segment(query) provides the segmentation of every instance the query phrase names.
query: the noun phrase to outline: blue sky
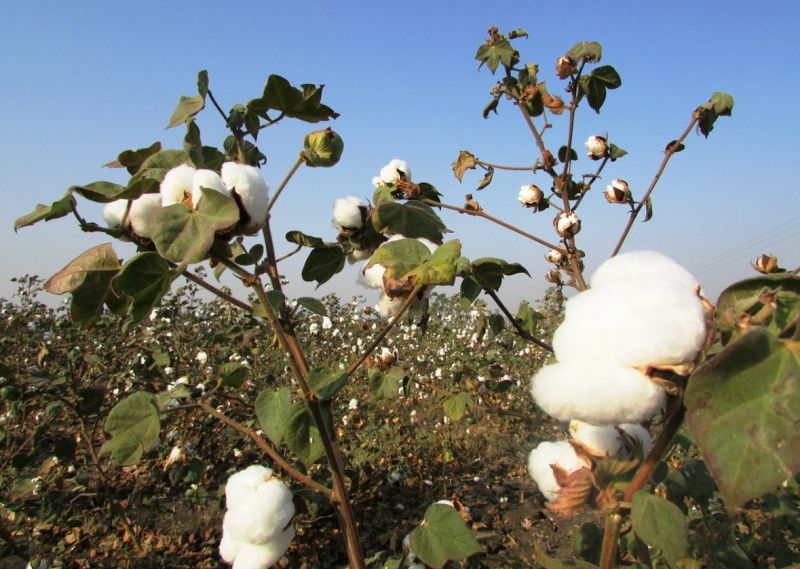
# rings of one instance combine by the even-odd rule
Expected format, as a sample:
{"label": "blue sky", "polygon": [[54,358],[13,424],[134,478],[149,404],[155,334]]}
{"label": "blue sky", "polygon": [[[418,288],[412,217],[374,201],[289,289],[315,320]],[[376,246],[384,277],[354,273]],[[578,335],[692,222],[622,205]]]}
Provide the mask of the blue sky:
{"label": "blue sky", "polygon": [[[558,5],[528,0],[524,2],[280,2],[5,2],[0,5],[0,28],[5,46],[0,54],[0,125],[0,173],[3,184],[0,296],[9,297],[14,288],[9,278],[25,273],[49,276],[82,251],[105,240],[103,236],[82,233],[69,218],[12,232],[13,219],[61,196],[68,186],[104,179],[125,183],[121,172],[100,167],[125,149],[146,146],[158,139],[166,147],[179,147],[183,129],[164,130],[179,96],[194,94],[197,70],[208,69],[212,91],[226,108],[259,95],[269,73],[281,74],[293,83],[325,83],[325,102],[342,115],[331,124],[345,139],[345,154],[335,169],[301,169],[274,210],[275,235],[294,229],[333,239],[329,209],[337,196],[371,196],[371,178],[393,157],[409,161],[416,181],[433,182],[448,203],[461,204],[470,191],[488,212],[545,238],[553,238],[550,211],[535,215],[519,207],[516,196],[522,183],[548,185],[542,175],[498,172],[488,190],[474,192],[480,175],[472,172],[459,185],[449,167],[462,148],[491,163],[530,165],[538,153],[517,109],[501,103],[498,114],[485,121],[480,115],[494,81],[487,69],[478,70],[474,54],[492,24],[506,32],[522,26],[531,37],[514,42],[525,62],[538,63],[552,93],[563,89],[553,72],[554,61],[577,41],[596,40],[604,45],[603,63],[613,65],[622,77],[623,87],[610,93],[600,116],[584,107],[575,126],[578,150],[588,135],[606,133],[630,154],[607,168],[599,190],[615,176],[627,179],[635,195],[643,194],[659,164],[665,144],[683,132],[693,109],[717,90],[730,92],[735,97],[734,117],[721,119],[708,140],[691,134],[686,151],[674,157],[654,195],[655,219],[634,229],[625,249],[658,249],[693,271],[713,299],[727,283],[753,274],[748,262],[762,252],[773,252],[788,269],[800,265],[800,193],[796,190],[797,112],[800,4],[793,2],[580,2]],[[545,288],[543,248],[483,221],[448,212],[443,217],[468,257],[499,256],[525,265],[533,275],[508,278],[502,295],[510,305],[539,298]],[[598,191],[582,207],[583,229],[576,241],[586,252],[589,272],[608,256],[625,222],[626,210],[607,204]],[[269,159],[263,174],[275,188],[297,156],[304,135],[317,126],[288,122],[267,130],[259,145]],[[372,300],[376,292],[356,287],[354,268],[315,291],[299,277],[302,255],[281,266],[291,282],[289,294],[363,294]],[[225,133],[219,117],[208,109],[198,117],[205,144],[220,145]],[[565,142],[565,117],[556,118],[546,141],[554,150]],[[100,208],[88,203],[80,207],[85,216],[99,220]],[[595,165],[582,156],[575,172],[590,172]],[[123,245],[116,250],[123,258],[133,253]]]}

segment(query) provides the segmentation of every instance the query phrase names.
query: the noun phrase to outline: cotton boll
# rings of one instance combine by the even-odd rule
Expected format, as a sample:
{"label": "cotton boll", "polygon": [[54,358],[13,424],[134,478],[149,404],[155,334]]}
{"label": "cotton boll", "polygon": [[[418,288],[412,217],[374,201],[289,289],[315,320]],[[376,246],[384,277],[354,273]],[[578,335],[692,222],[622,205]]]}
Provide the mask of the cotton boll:
{"label": "cotton boll", "polygon": [[398,315],[404,302],[404,298],[392,298],[385,294],[382,294],[375,308],[376,312],[381,316],[385,318],[393,318]]}
{"label": "cotton boll", "polygon": [[666,394],[663,388],[635,369],[623,367],[596,360],[587,360],[580,362],[563,362],[543,367],[533,378],[530,389],[538,405],[548,414],[560,420],[567,421],[575,419],[595,425],[612,425],[624,423],[638,423],[649,419],[665,405]]}
{"label": "cotton boll", "polygon": [[360,261],[364,260],[368,258],[372,255],[373,251],[369,249],[354,249],[348,254],[347,259],[350,264],[353,264]]}
{"label": "cotton boll", "polygon": [[192,188],[191,193],[193,205],[196,209],[202,197],[201,188],[211,189],[227,196],[229,195],[229,191],[225,186],[219,174],[211,170],[201,169],[195,172],[192,181]]}
{"label": "cotton boll", "polygon": [[233,563],[238,554],[246,544],[235,540],[225,533],[223,533],[219,548],[220,557],[227,563]]}
{"label": "cotton boll", "polygon": [[255,544],[246,544],[237,554],[233,565],[233,569],[267,569],[277,562],[284,554],[288,548],[295,534],[294,527],[289,527],[274,539],[264,544],[259,545]]}
{"label": "cotton boll", "polygon": [[619,426],[627,435],[639,442],[642,448],[643,456],[646,456],[652,448],[652,438],[648,430],[640,424],[634,423],[627,423],[619,425]]}
{"label": "cotton boll", "polygon": [[154,213],[162,208],[162,198],[160,194],[151,194],[144,194],[132,202],[129,214],[129,220],[132,229],[135,234],[145,238],[151,238],[151,220]]}
{"label": "cotton boll", "polygon": [[268,212],[269,198],[269,190],[265,181],[256,167],[232,162],[227,162],[222,165],[221,174],[221,180],[228,191],[236,194],[249,219],[244,229],[248,233],[256,231],[263,226]]}
{"label": "cotton boll", "polygon": [[393,159],[385,166],[380,170],[379,177],[386,184],[394,184],[401,178],[408,182],[412,182],[411,171],[408,165],[405,161],[397,159]]}
{"label": "cotton boll", "polygon": [[601,264],[592,276],[590,281],[592,289],[603,286],[615,286],[625,282],[640,281],[671,283],[679,287],[683,287],[694,292],[698,286],[696,279],[683,267],[668,257],[656,251],[632,251],[611,258]]}
{"label": "cotton boll", "polygon": [[556,479],[551,465],[555,465],[563,469],[569,474],[582,468],[591,466],[588,461],[578,456],[572,446],[566,441],[558,442],[542,442],[529,454],[528,463],[528,470],[530,475],[536,483],[540,490],[548,500],[556,500],[560,487]]}
{"label": "cotton boll", "polygon": [[333,211],[333,223],[335,228],[340,232],[345,229],[354,230],[359,229],[363,227],[363,223],[361,207],[366,206],[358,197],[350,196],[338,199],[334,202]]}
{"label": "cotton boll", "polygon": [[252,465],[230,476],[226,484],[225,490],[226,496],[226,507],[229,509],[237,507],[242,504],[247,504],[251,496],[261,484],[263,484],[272,477],[273,471],[269,468],[259,465]]}
{"label": "cotton boll", "polygon": [[623,447],[623,441],[620,433],[615,426],[597,426],[577,420],[572,420],[569,425],[569,429],[571,437],[585,446],[590,453],[594,456],[604,456],[617,457]]}
{"label": "cotton boll", "polygon": [[612,287],[599,287],[582,292],[566,302],[564,320],[555,333],[553,339],[554,354],[559,361],[580,361],[590,358],[630,367],[642,367],[652,365],[680,365],[692,363],[706,340],[706,310],[698,295],[689,289],[665,283],[648,283],[644,287],[632,282]]}
{"label": "cotton boll", "polygon": [[168,171],[160,185],[160,193],[162,200],[162,207],[166,207],[173,204],[182,203],[186,198],[192,194],[193,180],[195,174],[197,170],[191,166],[183,164]]}
{"label": "cotton boll", "polygon": [[375,264],[370,267],[362,269],[359,279],[359,283],[364,286],[370,288],[383,288],[383,279],[386,269],[387,268],[380,264]]}
{"label": "cotton boll", "polygon": [[271,479],[257,487],[246,503],[242,502],[233,507],[229,506],[223,521],[223,529],[225,533],[235,540],[250,543],[263,544],[272,539],[290,523],[295,511],[291,492],[284,483],[276,479]]}
{"label": "cotton boll", "polygon": [[103,209],[103,217],[107,227],[110,229],[116,229],[122,227],[127,208],[128,200],[124,199],[120,199],[106,204]]}

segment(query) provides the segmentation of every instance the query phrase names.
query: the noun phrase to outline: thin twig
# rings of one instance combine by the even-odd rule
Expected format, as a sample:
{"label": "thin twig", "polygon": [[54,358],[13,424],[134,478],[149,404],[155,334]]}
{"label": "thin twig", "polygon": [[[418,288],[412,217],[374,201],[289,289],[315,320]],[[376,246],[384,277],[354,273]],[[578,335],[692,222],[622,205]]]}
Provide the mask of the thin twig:
{"label": "thin twig", "polygon": [[253,313],[253,307],[250,305],[238,299],[209,283],[200,277],[184,270],[183,276],[192,282],[214,294],[223,300],[249,313]]}
{"label": "thin twig", "polygon": [[213,94],[210,88],[207,92],[208,96],[217,110],[224,120],[227,126],[229,126],[229,119],[227,115],[218,103]]}
{"label": "thin twig", "polygon": [[591,188],[592,184],[599,178],[602,171],[605,166],[609,160],[608,156],[604,157],[595,174],[591,175],[588,183],[585,183],[583,190],[578,198],[576,202],[572,207],[573,211],[577,210],[578,207],[581,203],[588,192]]}
{"label": "thin twig", "polygon": [[534,171],[534,166],[528,166],[520,167],[499,165],[479,160],[475,160],[478,165],[500,170],[515,171]]}
{"label": "thin twig", "polygon": [[271,210],[274,204],[292,177],[298,169],[305,161],[303,153],[301,152],[297,160],[281,183],[278,187],[270,201],[268,205],[268,212]]}
{"label": "thin twig", "polygon": [[553,354],[553,348],[546,343],[536,338],[522,328],[518,321],[511,313],[497,295],[495,291],[490,289],[483,290],[492,298],[509,321],[515,328],[520,336],[525,339],[532,342],[541,348]]}
{"label": "thin twig", "polygon": [[289,258],[302,250],[302,245],[298,245],[294,250],[278,258],[276,258],[275,262],[278,263]]}

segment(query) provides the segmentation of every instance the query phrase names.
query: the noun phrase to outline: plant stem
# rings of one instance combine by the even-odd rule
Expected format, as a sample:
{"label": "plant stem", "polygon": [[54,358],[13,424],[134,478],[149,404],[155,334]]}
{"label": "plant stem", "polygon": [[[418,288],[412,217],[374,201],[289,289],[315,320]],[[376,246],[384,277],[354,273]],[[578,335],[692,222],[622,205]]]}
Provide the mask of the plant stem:
{"label": "plant stem", "polygon": [[564,254],[568,253],[565,249],[557,245],[548,242],[494,217],[481,210],[481,211],[472,210],[452,205],[446,204],[426,198],[420,201],[432,206],[444,208],[474,216],[481,217],[499,225],[514,232],[549,248],[554,249]]}
{"label": "plant stem", "polygon": [[591,185],[599,178],[602,171],[605,166],[609,160],[609,156],[603,157],[603,159],[596,172],[590,177],[590,181],[586,183],[581,194],[572,208],[574,212],[583,200],[588,191],[591,189]]}
{"label": "plant stem", "polygon": [[302,152],[301,152],[297,160],[281,183],[278,187],[270,201],[268,205],[268,212],[271,211],[274,204],[292,177],[299,168],[304,162],[304,156]]}
{"label": "plant stem", "polygon": [[599,565],[600,569],[611,569],[614,567],[617,554],[619,532],[622,516],[616,513],[611,513],[606,516],[603,541],[602,544],[600,561]]}
{"label": "plant stem", "polygon": [[278,263],[289,258],[302,250],[302,245],[298,245],[295,249],[288,253],[278,258],[276,258],[275,262]]}
{"label": "plant stem", "polygon": [[479,160],[476,159],[476,163],[483,166],[491,168],[500,170],[515,171],[527,171],[531,172],[535,170],[533,166],[526,166],[520,167],[499,165]]}
{"label": "plant stem", "polygon": [[393,328],[403,315],[422,289],[422,286],[416,286],[406,298],[398,313],[378,335],[364,351],[357,360],[350,365],[347,370],[348,375],[353,374],[366,360],[369,356],[378,346]]}
{"label": "plant stem", "polygon": [[252,306],[234,297],[209,283],[200,277],[184,270],[183,276],[188,280],[214,294],[223,300],[249,313],[253,312]]}
{"label": "plant stem", "polygon": [[636,218],[641,210],[645,205],[659,180],[670,159],[697,123],[699,119],[699,113],[695,111],[689,124],[685,130],[677,140],[665,151],[665,155],[648,189],[636,207],[631,213],[625,228],[610,257],[616,256],[620,250],[630,231]]}
{"label": "plant stem", "polygon": [[229,126],[228,122],[229,120],[227,115],[218,103],[213,94],[211,90],[207,90],[207,94],[210,99],[217,110],[224,120],[227,126]]}
{"label": "plant stem", "polygon": [[260,437],[251,429],[232,419],[215,408],[200,400],[196,405],[219,420],[255,442],[255,444],[279,466],[291,476],[307,487],[330,498],[331,490],[298,471],[287,462],[265,441]]}
{"label": "plant stem", "polygon": [[536,338],[523,329],[498,296],[494,290],[488,289],[483,290],[492,298],[509,321],[515,328],[521,337],[532,342],[541,348],[553,354],[553,348],[546,343]]}
{"label": "plant stem", "polygon": [[[527,110],[524,103],[518,93],[514,94],[516,99],[518,108],[519,108],[529,128],[534,136],[538,148],[541,155],[544,160],[548,153],[543,141],[541,134],[538,130],[533,122],[531,117]],[[551,168],[545,170],[552,178],[556,178],[558,176],[553,169]]]}

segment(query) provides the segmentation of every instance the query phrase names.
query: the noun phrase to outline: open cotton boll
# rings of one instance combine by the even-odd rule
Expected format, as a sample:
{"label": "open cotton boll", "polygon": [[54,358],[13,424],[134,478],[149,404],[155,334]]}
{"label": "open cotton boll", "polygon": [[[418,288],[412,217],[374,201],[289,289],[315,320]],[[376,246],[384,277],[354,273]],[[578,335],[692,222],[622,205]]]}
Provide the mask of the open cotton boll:
{"label": "open cotton boll", "polygon": [[392,159],[389,163],[380,170],[379,177],[384,184],[394,184],[401,178],[408,182],[412,182],[411,171],[408,165],[405,161],[397,159]]}
{"label": "open cotton boll", "polygon": [[383,288],[383,279],[386,269],[383,265],[376,263],[370,267],[362,269],[359,279],[359,283],[369,288]]}
{"label": "open cotton boll", "polygon": [[350,196],[335,200],[333,208],[333,226],[340,232],[344,229],[355,230],[363,227],[363,222],[361,208],[366,205],[363,201],[356,197]]}
{"label": "open cotton boll", "polygon": [[279,534],[275,539],[263,544],[246,544],[238,553],[233,564],[233,569],[267,569],[276,563],[284,554],[288,548],[295,534],[295,529],[291,526]]}
{"label": "open cotton boll", "polygon": [[627,423],[619,425],[619,426],[626,434],[639,442],[642,448],[643,456],[646,456],[652,448],[652,437],[647,429],[642,425],[635,423]]}
{"label": "open cotton boll", "polygon": [[269,202],[269,190],[265,181],[256,167],[248,165],[239,164],[235,162],[227,162],[222,165],[221,172],[221,180],[228,191],[236,194],[249,219],[244,228],[246,232],[256,231],[263,226],[267,215]]}
{"label": "open cotton boll", "polygon": [[109,203],[104,206],[102,214],[106,225],[109,229],[122,228],[125,213],[127,209],[128,200],[124,199],[120,199]]}
{"label": "open cotton boll", "polygon": [[219,548],[220,557],[227,563],[233,563],[238,554],[246,544],[235,540],[224,532],[223,533]]}
{"label": "open cotton boll", "polygon": [[553,349],[558,361],[580,361],[591,358],[630,367],[643,367],[651,365],[682,365],[692,363],[706,340],[706,310],[700,298],[692,290],[667,283],[649,283],[640,287],[636,281],[612,287],[607,286],[590,289],[575,296],[566,303],[564,320],[554,334]]}
{"label": "open cotton boll", "polygon": [[242,470],[237,472],[229,477],[225,487],[226,501],[226,507],[229,509],[237,507],[242,504],[247,504],[251,496],[257,489],[261,485],[271,479],[273,473],[272,469],[259,465],[252,465]]}
{"label": "open cotton boll", "polygon": [[192,194],[193,180],[195,174],[197,170],[194,167],[184,164],[171,169],[166,174],[160,186],[160,192],[163,207],[183,202],[186,198]]}
{"label": "open cotton boll", "polygon": [[566,440],[557,442],[541,442],[528,456],[528,472],[548,500],[555,500],[560,489],[559,485],[555,478],[552,465],[562,468],[568,474],[585,467],[591,467],[588,461],[578,456],[572,446]]}
{"label": "open cotton boll", "polygon": [[618,255],[607,260],[599,266],[592,276],[590,282],[592,288],[618,285],[625,282],[646,280],[664,283],[669,283],[695,291],[698,286],[698,282],[689,272],[676,262],[668,257],[656,251],[633,251]]}
{"label": "open cotton boll", "polygon": [[134,233],[145,238],[151,238],[151,224],[150,220],[156,211],[162,208],[162,199],[160,194],[151,194],[144,194],[132,202],[129,214],[129,222]]}
{"label": "open cotton boll", "polygon": [[645,456],[652,445],[652,440],[648,431],[640,424],[627,423],[616,426],[598,426],[576,420],[570,422],[569,429],[571,437],[585,446],[592,455],[601,457],[606,456],[621,458],[630,458],[629,445],[624,439],[625,435],[637,441],[641,446]]}
{"label": "open cotton boll", "polygon": [[191,192],[193,205],[196,209],[202,197],[201,188],[211,189],[227,196],[229,195],[229,191],[225,186],[219,174],[211,170],[205,169],[201,169],[196,171],[192,180],[192,188]]}
{"label": "open cotton boll", "polygon": [[666,394],[663,388],[635,369],[615,365],[596,360],[587,360],[579,362],[563,362],[545,366],[533,377],[530,390],[538,405],[548,414],[564,422],[575,419],[594,425],[613,425],[625,423],[639,423],[649,419],[665,405]]}
{"label": "open cotton boll", "polygon": [[378,302],[375,307],[376,312],[381,316],[385,318],[395,318],[399,313],[405,299],[401,297],[396,298],[392,298],[385,294],[382,294]]}
{"label": "open cotton boll", "polygon": [[369,249],[354,249],[348,254],[347,259],[350,264],[352,264],[367,259],[372,255],[373,251]]}
{"label": "open cotton boll", "polygon": [[295,513],[295,509],[292,499],[292,493],[283,482],[277,479],[272,479],[259,485],[246,502],[237,503],[234,507],[229,507],[223,521],[223,531],[236,541],[261,544],[271,540],[289,524]]}

